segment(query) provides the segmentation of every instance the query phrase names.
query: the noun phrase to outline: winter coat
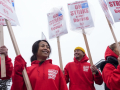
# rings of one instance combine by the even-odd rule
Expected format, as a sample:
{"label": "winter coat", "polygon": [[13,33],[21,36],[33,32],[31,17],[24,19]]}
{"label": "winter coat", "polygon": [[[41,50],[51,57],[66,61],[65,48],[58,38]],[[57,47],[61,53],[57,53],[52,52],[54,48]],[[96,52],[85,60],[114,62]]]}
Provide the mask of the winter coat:
{"label": "winter coat", "polygon": [[11,61],[11,57],[10,59],[7,55],[5,58],[6,73],[6,77],[2,78],[1,77],[1,56],[0,59],[0,79],[5,80],[6,79],[10,79],[12,77],[13,65]]}
{"label": "winter coat", "polygon": [[106,89],[104,90],[120,90],[120,86],[119,88],[120,84],[120,65],[118,65],[118,59],[117,61],[118,55],[115,54],[109,47],[110,46],[108,46],[105,52],[105,60],[107,61],[102,62],[100,66],[102,73],[103,81],[104,81],[106,85]]}
{"label": "winter coat", "polygon": [[90,68],[90,63],[86,62],[88,61],[88,57],[85,55],[81,60],[81,61],[76,60],[76,58],[74,58],[74,62],[72,62],[68,63],[64,69],[65,77],[64,75],[66,82],[66,83],[70,82],[69,85],[69,90],[95,90],[94,85],[94,80],[95,82],[95,83],[101,85],[103,82],[101,74],[98,70],[98,73],[94,75],[93,76],[92,72]]}
{"label": "winter coat", "polygon": [[[30,67],[28,67],[26,68],[27,72],[32,88],[32,90],[68,90],[63,74],[59,67],[57,65],[53,65],[52,62],[52,60],[47,60],[43,62],[42,63],[40,61],[36,60],[32,62]],[[23,79],[22,72],[24,67],[26,67],[26,64],[24,60],[21,56],[20,54],[19,56],[18,56],[15,58],[14,73],[12,80],[13,82],[11,90],[27,90]],[[41,65],[39,64],[41,63]]]}

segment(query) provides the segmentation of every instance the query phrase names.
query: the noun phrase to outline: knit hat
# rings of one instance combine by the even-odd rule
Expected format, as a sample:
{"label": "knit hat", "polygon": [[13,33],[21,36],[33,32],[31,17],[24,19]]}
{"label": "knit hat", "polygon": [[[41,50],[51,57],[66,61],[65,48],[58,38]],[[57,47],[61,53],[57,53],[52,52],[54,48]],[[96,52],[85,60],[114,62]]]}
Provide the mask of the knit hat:
{"label": "knit hat", "polygon": [[76,47],[74,50],[74,51],[78,49],[84,52],[85,54],[85,50],[81,47]]}

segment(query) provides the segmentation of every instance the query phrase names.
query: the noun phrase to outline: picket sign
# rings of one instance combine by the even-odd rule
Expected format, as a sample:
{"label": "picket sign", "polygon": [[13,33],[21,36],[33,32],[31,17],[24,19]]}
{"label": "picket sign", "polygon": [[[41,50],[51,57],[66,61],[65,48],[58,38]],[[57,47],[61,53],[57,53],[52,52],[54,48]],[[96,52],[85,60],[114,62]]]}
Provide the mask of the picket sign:
{"label": "picket sign", "polygon": [[59,61],[61,70],[63,71],[63,67],[62,58],[60,45],[59,37],[57,37],[58,50],[59,56]]}
{"label": "picket sign", "polygon": [[[20,53],[16,40],[10,23],[7,19],[5,19],[6,25],[7,23],[7,28],[8,28],[11,39],[16,53],[16,55],[20,55]],[[27,89],[28,90],[32,90],[32,88],[28,77],[25,67],[22,73],[24,79]]]}
{"label": "picket sign", "polygon": [[[5,60],[5,55],[3,54],[1,54],[1,75],[2,79],[4,77],[6,77],[6,73]],[[4,41],[3,32],[3,27],[4,26],[0,25],[0,47],[4,45]]]}
{"label": "picket sign", "polygon": [[120,22],[120,0],[106,0],[108,6],[113,16],[115,22]]}
{"label": "picket sign", "polygon": [[85,1],[80,1],[72,3],[68,3],[68,7],[70,19],[71,27],[72,30],[82,30],[82,29],[94,27],[93,19],[92,18],[89,7],[87,0],[83,0]]}
{"label": "picket sign", "polygon": [[111,16],[110,15],[107,5],[105,1],[106,0],[99,0],[99,2],[105,15],[111,24],[113,25],[114,23]]}
{"label": "picket sign", "polygon": [[109,26],[114,39],[117,46],[117,48],[120,54],[120,49],[119,45],[117,41],[117,39],[115,35],[112,27],[108,19],[106,18]]}
{"label": "picket sign", "polygon": [[61,70],[63,70],[62,57],[61,55],[60,44],[59,38],[60,36],[68,33],[67,29],[64,15],[64,11],[62,7],[60,8],[53,8],[53,11],[47,14],[48,18],[49,32],[49,39],[56,38],[57,38],[58,49],[59,57],[60,66]]}
{"label": "picket sign", "polygon": [[[20,55],[20,53],[16,40],[14,36],[14,34],[12,30],[12,28],[10,22],[15,23],[13,24],[19,25],[19,20],[18,22],[17,16],[15,12],[11,3],[11,0],[0,0],[0,17],[1,15],[4,19],[5,17],[5,21],[7,25],[9,31],[13,44],[16,54],[16,55]],[[28,90],[32,90],[32,88],[28,77],[25,67],[22,73],[23,75],[23,76],[27,89]],[[2,67],[1,68],[1,69],[5,69],[5,66],[6,65],[1,62],[1,67],[3,64],[4,66]],[[3,35],[2,33],[1,37]],[[2,61],[4,60],[0,60]],[[1,29],[2,31],[2,28]]]}
{"label": "picket sign", "polygon": [[[87,0],[83,0],[85,1],[82,1],[71,3],[68,4],[69,13],[70,17],[72,30],[76,30],[77,29],[82,30],[84,39],[86,46],[88,54],[88,56],[90,61],[91,67],[93,64],[92,57],[90,51],[86,35],[86,31],[85,33],[84,29],[94,27],[94,25],[90,11],[89,6]],[[95,74],[94,72],[93,74]]]}
{"label": "picket sign", "polygon": [[[1,15],[0,18],[0,25],[6,26],[5,20]],[[14,0],[11,0],[11,3],[15,11],[15,9]],[[12,27],[13,26],[15,26],[17,25],[11,22]]]}

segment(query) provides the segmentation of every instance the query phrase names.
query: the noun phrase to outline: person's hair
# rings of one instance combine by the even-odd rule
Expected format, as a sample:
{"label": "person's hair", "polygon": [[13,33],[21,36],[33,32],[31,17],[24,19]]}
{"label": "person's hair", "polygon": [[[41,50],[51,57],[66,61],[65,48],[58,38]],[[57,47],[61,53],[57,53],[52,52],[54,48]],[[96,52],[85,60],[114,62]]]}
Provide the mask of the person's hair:
{"label": "person's hair", "polygon": [[[37,60],[37,55],[36,57],[39,47],[39,43],[42,41],[46,42],[48,44],[50,51],[51,54],[51,48],[49,44],[46,40],[39,40],[35,42],[32,47],[32,52],[33,54],[30,59],[31,62],[35,60]],[[49,57],[49,56],[48,55],[48,57]]]}
{"label": "person's hair", "polygon": [[[117,47],[116,43],[114,43],[109,46],[109,47],[112,51]],[[120,44],[120,42],[117,43]]]}

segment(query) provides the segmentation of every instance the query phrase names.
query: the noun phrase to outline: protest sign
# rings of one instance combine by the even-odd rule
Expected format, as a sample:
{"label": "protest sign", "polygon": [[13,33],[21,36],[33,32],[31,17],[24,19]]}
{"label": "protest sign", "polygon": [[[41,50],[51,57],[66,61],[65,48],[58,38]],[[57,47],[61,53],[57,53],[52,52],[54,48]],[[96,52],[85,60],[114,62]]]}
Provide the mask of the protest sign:
{"label": "protest sign", "polygon": [[113,21],[111,17],[108,9],[107,4],[105,1],[106,0],[99,0],[101,6],[103,10],[105,15],[110,22],[112,25],[113,23]]}
{"label": "protest sign", "polygon": [[[107,3],[105,2],[105,0],[99,0],[100,4],[105,14],[108,24],[110,28],[112,35],[117,46],[117,48],[120,54],[120,49],[118,44],[117,39],[113,30],[112,25],[111,24],[113,24],[113,21],[110,15],[108,10],[107,3],[111,5],[108,5],[108,6],[112,7],[118,5],[118,3],[120,3],[120,2],[117,1],[115,1],[114,0],[112,1],[112,0],[106,0],[107,1]],[[114,17],[114,21],[115,21],[115,18],[118,18],[113,16]],[[115,9],[114,9],[115,10]],[[119,16],[118,17],[119,17]],[[116,19],[117,20],[117,19]]]}
{"label": "protest sign", "polygon": [[113,16],[115,22],[120,22],[120,0],[106,0],[109,8]]}
{"label": "protest sign", "polygon": [[72,30],[81,29],[89,28],[94,27],[94,25],[90,11],[89,6],[87,1],[85,0],[86,1],[82,1],[71,3],[69,3],[68,6],[69,13],[71,24],[71,28]]}
{"label": "protest sign", "polygon": [[[2,25],[6,26],[5,20],[1,15],[0,17],[0,25]],[[14,9],[15,9],[14,4],[14,0],[11,0],[11,3]],[[12,26],[16,26],[16,24],[12,23],[11,24]]]}
{"label": "protest sign", "polygon": [[15,12],[11,3],[11,0],[0,0],[0,16],[1,16],[6,19],[10,21],[10,22],[15,24],[18,25],[19,25],[19,23]]}
{"label": "protest sign", "polygon": [[[11,0],[0,0],[0,17],[1,15],[4,19],[5,17],[5,21],[9,31],[13,44],[16,54],[16,55],[20,55],[19,49],[15,38],[14,35],[13,30],[12,32],[12,28],[10,22],[15,23],[13,24],[19,25],[19,23],[16,15],[11,3]],[[23,76],[26,86],[27,90],[32,90],[32,88],[28,77],[25,67],[22,73],[23,75]],[[2,79],[4,76],[5,78],[6,73],[5,69],[5,65],[4,61],[5,63],[5,59],[1,57],[1,60],[3,60],[4,62],[1,61],[1,63],[1,65],[2,63],[1,68],[5,71],[0,73],[2,74],[1,77],[3,75]],[[2,39],[1,38],[0,43],[2,43],[3,46],[3,33],[0,34],[2,35],[0,35]],[[2,31],[2,25],[0,25],[0,31]],[[4,65],[2,64],[4,63]]]}
{"label": "protest sign", "polygon": [[[93,65],[93,63],[89,47],[87,39],[85,30],[83,29],[94,27],[94,25],[90,11],[89,6],[87,0],[83,0],[85,1],[82,1],[71,3],[68,4],[69,13],[71,24],[71,29],[73,30],[77,30],[75,29],[80,30],[82,30],[83,35],[84,39],[88,54],[91,66]],[[94,71],[93,74],[95,74]]]}
{"label": "protest sign", "polygon": [[47,14],[48,18],[49,32],[49,39],[50,39],[63,35],[68,33],[66,26],[66,24],[64,14],[63,8],[57,9],[57,8],[53,10],[53,12]]}

